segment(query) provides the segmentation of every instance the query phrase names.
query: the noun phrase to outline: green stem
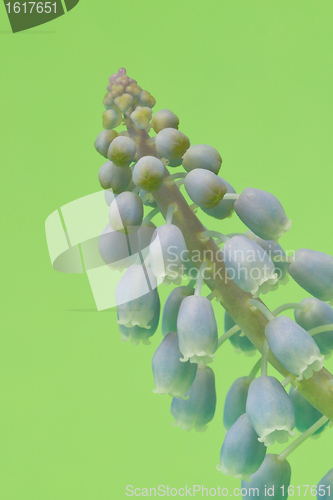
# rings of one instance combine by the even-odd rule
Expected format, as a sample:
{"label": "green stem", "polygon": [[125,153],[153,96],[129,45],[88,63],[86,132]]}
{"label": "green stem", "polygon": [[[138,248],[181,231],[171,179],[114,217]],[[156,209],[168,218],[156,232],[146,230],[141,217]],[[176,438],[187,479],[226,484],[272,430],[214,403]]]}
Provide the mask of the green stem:
{"label": "green stem", "polygon": [[223,200],[237,200],[239,198],[240,194],[234,193],[227,193],[223,196]]}
{"label": "green stem", "polygon": [[171,225],[172,224],[174,209],[175,211],[175,206],[172,202],[168,207],[165,220],[167,225]]}
{"label": "green stem", "polygon": [[218,341],[218,345],[217,349],[233,335],[238,331],[240,330],[240,327],[238,325],[234,325],[233,327],[228,330],[225,334],[220,337]]}
{"label": "green stem", "polygon": [[261,313],[265,315],[269,322],[270,321],[275,318],[275,317],[272,313],[261,301],[255,299],[251,299],[247,301],[249,305],[251,305],[257,308]]}
{"label": "green stem", "polygon": [[294,257],[292,256],[282,256],[276,255],[278,256],[271,256],[271,260],[274,262],[281,262],[281,263],[285,262],[290,264],[290,263],[294,262]]}
{"label": "green stem", "polygon": [[292,382],[295,377],[292,375],[290,375],[284,379],[281,383],[281,384],[284,388],[288,386]]}
{"label": "green stem", "polygon": [[316,334],[325,332],[333,330],[333,324],[327,324],[325,325],[319,326],[309,330],[308,333],[312,336]]}
{"label": "green stem", "polygon": [[256,363],[252,369],[248,377],[248,380],[249,384],[253,381],[260,369],[261,368],[262,358],[260,358]]}
{"label": "green stem", "polygon": [[206,269],[208,264],[206,261],[202,263],[199,270],[196,282],[195,290],[194,295],[197,296],[201,296],[201,293],[204,280],[204,277],[203,277],[205,269]]}
{"label": "green stem", "polygon": [[[211,238],[203,242],[198,235],[206,229],[190,208],[182,194],[174,182],[168,185],[167,181],[169,173],[165,167],[165,177],[162,187],[152,194],[163,216],[166,216],[167,209],[170,203],[177,203],[177,208],[172,221],[183,233],[189,253],[189,257],[192,261],[194,267],[199,268],[207,253],[211,255],[210,262],[212,270],[205,280],[211,290],[217,290],[221,296],[221,305],[228,313],[260,352],[262,352],[265,339],[265,328],[268,322],[265,315],[249,306],[248,300],[253,298],[251,294],[243,291],[232,281],[227,272],[226,267],[221,257],[221,251]],[[333,378],[332,374],[324,368],[314,373],[311,378],[300,381],[298,385],[298,391],[314,406],[321,412],[333,420],[333,386],[328,384]],[[154,156],[159,158],[155,148],[149,142],[149,135],[145,130],[141,130],[126,116],[125,123],[130,137],[136,141],[138,159],[144,156]],[[285,378],[290,374],[270,351],[269,361]],[[199,263],[197,259],[198,255],[202,257]]]}
{"label": "green stem", "polygon": [[284,460],[296,449],[309,437],[315,432],[330,419],[324,415],[323,417],[322,417],[313,425],[298,438],[281,453],[277,458],[277,460],[281,462]]}
{"label": "green stem", "polygon": [[269,351],[269,346],[267,340],[265,340],[263,347],[263,351],[261,361],[261,376],[267,376],[268,359]]}
{"label": "green stem", "polygon": [[210,230],[206,230],[200,233],[200,238],[204,239],[211,238],[216,238],[221,242],[225,242],[229,240],[230,238],[227,236],[219,232]]}
{"label": "green stem", "polygon": [[160,212],[159,208],[154,208],[156,209],[151,210],[147,216],[143,219],[143,221],[142,225],[145,225],[151,221],[155,215],[159,214]]}
{"label": "green stem", "polygon": [[304,310],[306,306],[298,303],[294,303],[290,302],[292,303],[287,303],[280,306],[273,310],[272,314],[275,316],[279,315],[282,312],[286,310],[293,309]]}

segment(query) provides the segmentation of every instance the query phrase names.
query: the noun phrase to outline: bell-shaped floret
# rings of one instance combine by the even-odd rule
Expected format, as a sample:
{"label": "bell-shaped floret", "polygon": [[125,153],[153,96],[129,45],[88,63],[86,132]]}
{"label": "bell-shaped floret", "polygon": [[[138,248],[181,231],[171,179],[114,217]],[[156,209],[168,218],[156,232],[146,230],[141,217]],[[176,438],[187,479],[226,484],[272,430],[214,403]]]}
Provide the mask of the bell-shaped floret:
{"label": "bell-shaped floret", "polygon": [[173,128],[164,128],[158,133],[156,137],[155,144],[157,151],[159,155],[169,160],[175,160],[182,157],[186,150],[189,148],[190,144],[188,137],[181,132]]}
{"label": "bell-shaped floret", "polygon": [[[297,430],[303,433],[309,429],[313,425],[324,415],[320,412],[305,398],[293,387],[291,387],[289,394],[291,400],[294,408],[295,418],[295,426]],[[313,433],[313,435],[320,434],[325,428],[328,422],[326,422],[323,426]]]}
{"label": "bell-shaped floret", "polygon": [[107,157],[118,167],[128,167],[133,161],[135,157],[136,153],[136,144],[131,138],[124,136],[118,136],[112,141],[110,145],[107,153]]}
{"label": "bell-shaped floret", "polygon": [[324,364],[324,356],[322,356],[317,345],[309,333],[291,319],[285,316],[280,316],[273,319],[266,325],[265,332],[267,341],[272,352],[284,367],[294,375],[297,375],[297,380],[307,379],[311,377],[314,371],[320,371]]}
{"label": "bell-shaped floret", "polygon": [[333,467],[321,480],[318,484],[317,489],[317,500],[331,500],[332,493],[333,489]]}
{"label": "bell-shaped floret", "polygon": [[266,446],[262,443],[258,441],[258,436],[248,418],[244,412],[237,420],[228,431],[222,446],[220,454],[220,466],[217,467],[218,470],[228,476],[230,475],[236,478],[248,480],[248,476],[258,470],[264,460],[266,453]]}
{"label": "bell-shaped floret", "polygon": [[138,195],[128,191],[125,191],[117,196],[110,204],[109,215],[110,224],[113,230],[130,233],[135,232],[140,228],[143,218],[143,206],[142,199]]}
{"label": "bell-shaped floret", "polygon": [[[295,309],[295,321],[303,328],[308,331],[314,328],[328,324],[333,324],[333,308],[325,302],[315,298],[316,297],[309,297],[304,299],[299,304],[305,307],[301,310],[299,309]],[[316,334],[312,337],[320,349],[321,354],[328,356],[333,348],[333,330]]]}
{"label": "bell-shaped floret", "polygon": [[153,392],[160,394],[169,394],[174,397],[184,397],[185,393],[189,390],[195,378],[197,370],[197,365],[189,362],[184,363],[180,361],[181,355],[179,348],[178,337],[176,332],[169,332],[164,338],[154,354],[152,361],[152,367],[156,389]]}
{"label": "bell-shaped floret", "polygon": [[298,249],[293,256],[293,261],[289,267],[289,272],[293,279],[305,290],[318,299],[324,301],[329,301],[333,299],[333,257],[327,254],[317,251],[306,249]]}
{"label": "bell-shaped floret", "polygon": [[291,222],[287,217],[281,204],[275,196],[265,191],[253,188],[245,188],[233,206],[238,216],[247,227],[255,234],[261,238],[267,240],[273,240],[275,243],[283,233],[289,230],[291,226]]}
{"label": "bell-shaped floret", "polygon": [[174,426],[180,426],[184,430],[189,431],[193,428],[199,432],[205,431],[209,422],[213,419],[215,413],[216,403],[215,377],[213,371],[208,366],[199,366],[193,383],[190,389],[185,395],[189,399],[173,398],[171,405],[171,412],[175,420]]}
{"label": "bell-shaped floret", "polygon": [[[254,241],[263,248],[272,260],[275,267],[275,271],[278,276],[279,283],[286,284],[289,280],[288,274],[289,263],[285,261],[286,255],[280,244],[276,243],[271,240],[265,240],[256,236],[253,232],[249,230],[244,234],[249,238]],[[276,287],[279,286],[277,282]]]}
{"label": "bell-shaped floret", "polygon": [[[253,353],[256,349],[256,348],[246,335],[242,335],[242,331],[240,330],[233,335],[228,339],[237,351],[242,351],[246,353]],[[224,327],[226,332],[236,325],[235,321],[232,318],[226,310],[224,320]]]}
{"label": "bell-shaped floret", "polygon": [[185,297],[190,296],[194,294],[194,289],[186,286],[181,286],[173,289],[166,301],[164,306],[162,318],[162,335],[165,336],[170,332],[177,331],[177,319],[180,306]]}
{"label": "bell-shaped floret", "polygon": [[291,401],[282,385],[276,378],[269,376],[260,376],[252,381],[249,388],[246,406],[246,413],[255,430],[259,437],[259,441],[264,443],[266,447],[273,445],[275,441],[282,443],[288,442],[289,435],[291,438],[296,434],[292,430],[295,424],[294,410]]}
{"label": "bell-shaped floret", "polygon": [[211,302],[206,297],[194,295],[185,298],[181,303],[177,319],[177,331],[179,339],[179,344],[180,350],[183,355],[183,361],[189,360],[194,363],[199,363],[202,361],[206,363],[211,362],[218,345],[218,330],[213,308]]}
{"label": "bell-shaped floret", "polygon": [[260,293],[268,293],[276,283],[278,279],[273,262],[263,248],[245,236],[234,236],[226,242],[222,250],[223,258],[229,275],[238,286],[246,292],[252,293],[254,297],[258,297]]}
{"label": "bell-shaped floret", "polygon": [[[155,333],[157,329],[159,323],[160,313],[160,300],[157,294],[157,301],[154,313],[152,319],[148,323],[148,328],[141,327],[137,325],[131,327],[127,327],[122,324],[119,324],[119,330],[121,334],[121,341],[124,342],[130,341],[131,344],[138,345],[141,341],[143,344],[150,345],[150,339]],[[119,311],[118,313],[118,320],[119,318]]]}
{"label": "bell-shaped floret", "polygon": [[[216,207],[210,209],[202,208],[203,211],[210,216],[220,220],[224,219],[231,216],[234,210],[234,206],[235,200],[227,200],[223,198]],[[227,187],[227,193],[236,193],[235,189],[224,179],[221,179]]]}
{"label": "bell-shaped floret", "polygon": [[100,154],[106,158],[108,158],[108,150],[110,146],[110,145],[115,138],[117,138],[118,134],[115,130],[103,130],[103,131],[99,133],[95,142],[95,148],[99,154]]}
{"label": "bell-shaped floret", "polygon": [[151,156],[143,156],[135,165],[133,171],[133,180],[136,186],[138,186],[148,192],[152,192],[157,190],[161,187],[163,182],[165,169],[162,161],[155,157]]}
{"label": "bell-shaped floret", "polygon": [[259,470],[250,476],[249,481],[243,480],[241,484],[243,500],[253,500],[254,496],[258,500],[266,500],[270,497],[276,500],[287,500],[288,496],[288,489],[290,484],[291,470],[288,460],[278,461],[278,455],[272,454],[267,454]]}
{"label": "bell-shaped floret", "polygon": [[111,161],[107,161],[107,162],[103,164],[99,171],[99,181],[103,189],[112,189],[114,194],[119,194],[125,190],[129,184],[132,176],[132,172],[129,167],[123,168],[116,167]]}
{"label": "bell-shaped floret", "polygon": [[131,108],[132,108],[133,102],[133,96],[130,94],[124,93],[121,95],[116,96],[113,90],[111,90],[112,93],[114,97],[114,102],[117,107],[121,113],[125,113],[127,111]]}
{"label": "bell-shaped floret", "polygon": [[246,412],[246,402],[250,383],[248,377],[240,377],[235,380],[227,393],[224,405],[223,421],[224,427],[228,430],[236,421],[241,415]]}
{"label": "bell-shaped floret", "polygon": [[221,166],[222,160],[221,156],[215,148],[211,146],[207,145],[203,145],[192,145],[186,152],[183,158],[183,166],[186,171],[189,172],[192,170],[197,168],[209,170],[216,174],[218,174]]}
{"label": "bell-shaped floret", "polygon": [[179,123],[179,118],[171,111],[167,109],[163,109],[154,114],[152,121],[153,128],[156,134],[157,134],[162,130],[166,128],[171,128],[178,129]]}
{"label": "bell-shaped floret", "polygon": [[99,238],[98,245],[100,255],[105,263],[113,270],[117,270],[121,271],[135,263],[138,249],[138,242],[136,234],[129,235],[128,237],[123,233],[113,230],[109,224],[108,224],[103,231]]}
{"label": "bell-shaped floret", "polygon": [[118,314],[118,323],[128,328],[136,326],[147,329],[151,328],[150,322],[155,314],[158,299],[156,279],[149,268],[143,265],[135,265],[131,266],[127,269],[117,285],[115,295]]}
{"label": "bell-shaped floret", "polygon": [[187,249],[185,240],[181,231],[178,227],[172,224],[166,224],[158,227],[153,236],[150,246],[150,254],[152,271],[159,281],[164,281],[165,284],[173,283],[180,284],[184,271],[184,261],[187,257]]}
{"label": "bell-shaped floret", "polygon": [[214,173],[208,170],[197,168],[188,173],[185,179],[185,188],[192,201],[202,208],[211,209],[217,206],[227,191],[227,187],[223,180]]}

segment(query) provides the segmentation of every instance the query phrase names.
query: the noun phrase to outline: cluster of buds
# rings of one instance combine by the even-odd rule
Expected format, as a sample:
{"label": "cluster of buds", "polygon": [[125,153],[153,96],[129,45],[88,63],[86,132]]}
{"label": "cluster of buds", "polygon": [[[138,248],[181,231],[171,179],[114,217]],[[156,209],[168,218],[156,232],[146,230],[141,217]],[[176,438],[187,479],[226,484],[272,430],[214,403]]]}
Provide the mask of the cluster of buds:
{"label": "cluster of buds", "polygon": [[[278,199],[272,193],[249,187],[238,194],[228,181],[218,175],[223,161],[218,151],[210,145],[191,145],[188,137],[178,129],[180,120],[171,110],[163,109],[153,115],[154,97],[142,88],[121,69],[111,76],[104,101],[103,130],[96,139],[95,149],[108,160],[100,167],[99,178],[109,209],[109,223],[100,237],[99,248],[102,257],[111,270],[124,272],[115,290],[121,340],[149,344],[149,339],[157,330],[160,318],[159,286],[175,284],[164,306],[162,314],[162,339],[152,358],[152,368],[156,394],[168,394],[172,397],[171,410],[176,425],[186,430],[204,431],[214,416],[216,405],[216,388],[213,368],[217,351],[227,339],[238,351],[253,355],[262,350],[262,356],[249,375],[240,377],[232,384],[224,403],[224,423],[227,433],[221,450],[218,471],[242,479],[243,497],[248,498],[248,486],[260,488],[259,498],[264,498],[264,489],[274,485],[281,494],[275,498],[286,498],[292,470],[286,458],[307,436],[324,432],[331,415],[325,415],[325,402],[318,401],[317,408],[302,395],[302,384],[322,372],[325,359],[333,349],[333,310],[328,301],[333,300],[333,257],[317,251],[302,249],[287,257],[278,240],[292,225]],[[290,276],[310,295],[299,303],[279,306],[272,314],[257,298],[288,282]],[[204,228],[194,213],[200,210],[219,221],[236,214],[246,227],[244,234],[224,234]],[[233,296],[236,304],[240,297],[253,318],[264,315],[264,347],[247,333],[252,329],[237,315],[237,307],[230,307]],[[225,307],[224,333],[220,337],[212,303],[213,297]],[[265,451],[275,443],[286,443],[297,431],[304,433],[278,456]],[[225,267],[226,286],[221,287],[211,278],[216,261]],[[267,363],[273,359],[281,367],[286,380],[267,374]],[[320,488],[328,498],[333,479],[332,469],[321,481]],[[291,308],[295,309],[295,321],[279,313]],[[158,228],[151,221],[159,213],[166,219]],[[213,251],[213,257],[208,258],[202,253],[204,249]],[[326,375],[326,394],[333,390]],[[207,295],[203,295],[207,284],[212,291]],[[124,124],[125,131],[114,130]],[[312,402],[316,402],[316,394],[312,394]],[[170,175],[169,168],[178,169]],[[182,281],[193,278],[185,285]]]}

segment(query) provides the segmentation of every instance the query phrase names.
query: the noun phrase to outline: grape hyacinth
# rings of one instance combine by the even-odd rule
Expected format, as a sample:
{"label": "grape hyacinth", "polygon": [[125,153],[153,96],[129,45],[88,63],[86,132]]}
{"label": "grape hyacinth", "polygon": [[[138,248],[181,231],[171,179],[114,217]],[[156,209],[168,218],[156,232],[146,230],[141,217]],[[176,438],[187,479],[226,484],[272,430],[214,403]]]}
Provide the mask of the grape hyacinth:
{"label": "grape hyacinth", "polygon": [[[291,258],[284,244],[277,241],[292,227],[281,203],[272,193],[243,185],[239,195],[232,186],[232,169],[228,169],[228,182],[218,176],[223,158],[218,150],[209,145],[191,145],[188,137],[178,129],[180,118],[169,109],[153,110],[156,98],[127,75],[125,67],[111,75],[103,102],[102,129],[95,142],[95,149],[103,158],[104,164],[96,163],[96,173],[109,205],[109,221],[98,241],[100,257],[111,270],[122,272],[115,291],[120,339],[134,344],[156,342],[152,363],[155,393],[172,395],[171,411],[176,425],[185,430],[203,431],[214,417],[216,405],[215,375],[207,362],[221,363],[222,371],[217,378],[217,387],[229,373],[224,367],[228,360],[227,338],[242,353],[262,354],[249,376],[237,377],[225,397],[223,424],[228,431],[221,449],[219,471],[242,479],[242,498],[248,500],[252,498],[250,488],[259,488],[256,498],[264,500],[269,496],[279,500],[287,498],[291,471],[287,457],[310,436],[330,427],[326,423],[333,418],[333,377],[324,367],[325,357],[333,348],[333,309],[326,302],[333,300],[333,257],[316,250],[298,249]],[[296,303],[277,304],[273,313],[256,297],[276,289],[279,283],[287,283],[289,275],[304,291],[312,295]],[[235,217],[234,212],[245,226],[246,234],[232,233],[228,236],[209,228],[210,221],[222,232],[226,217]],[[279,454],[266,453],[266,448],[276,443],[284,443],[295,434],[295,424],[301,435]],[[160,331],[160,286],[177,284],[170,293],[162,310],[162,335]],[[318,485],[328,498],[328,488],[333,485],[331,469]],[[218,327],[222,328],[220,317],[215,315],[215,305],[225,311],[225,333],[218,339]],[[295,322],[279,313],[287,309],[295,309]],[[213,467],[216,462],[212,452],[211,460],[201,466]],[[273,376],[267,374],[268,362],[276,372]],[[288,383],[294,387],[287,393]],[[188,274],[192,281],[186,284]],[[215,424],[222,428],[222,421]],[[170,167],[176,172],[170,175]]]}

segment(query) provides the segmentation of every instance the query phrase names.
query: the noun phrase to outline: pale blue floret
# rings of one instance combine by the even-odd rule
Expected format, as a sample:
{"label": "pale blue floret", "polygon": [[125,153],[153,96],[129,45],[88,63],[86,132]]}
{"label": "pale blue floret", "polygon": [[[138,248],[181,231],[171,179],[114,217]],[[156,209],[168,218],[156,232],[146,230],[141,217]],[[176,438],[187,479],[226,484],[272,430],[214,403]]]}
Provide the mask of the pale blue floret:
{"label": "pale blue floret", "polygon": [[223,258],[229,275],[238,286],[246,292],[252,293],[254,297],[258,297],[260,293],[267,294],[276,283],[278,279],[273,262],[263,248],[256,243],[245,236],[234,236],[226,242],[222,250]]}
{"label": "pale blue floret", "polygon": [[112,229],[119,231],[127,231],[128,233],[137,231],[141,226],[143,218],[143,205],[142,200],[138,195],[128,191],[125,191],[117,196],[110,204],[109,213],[109,218]]}
{"label": "pale blue floret", "polygon": [[165,284],[173,283],[180,284],[185,269],[184,260],[187,259],[187,249],[184,237],[180,229],[176,226],[172,224],[165,224],[157,228],[153,236],[150,246],[150,255],[152,272],[161,283],[163,280]]}
{"label": "pale blue floret", "polygon": [[158,300],[157,285],[156,279],[149,268],[136,264],[131,266],[127,269],[117,285],[115,295],[118,314],[118,323],[128,328],[136,326],[147,329],[151,328],[150,322],[155,314]]}
{"label": "pale blue floret", "polygon": [[181,303],[177,320],[177,331],[179,339],[179,344],[180,350],[183,355],[183,362],[189,359],[193,363],[200,363],[201,360],[206,363],[211,362],[218,345],[218,334],[217,325],[213,309],[211,303],[206,297],[193,295],[185,298]]}
{"label": "pale blue floret", "polygon": [[99,238],[98,245],[99,253],[105,263],[112,269],[122,271],[136,262],[136,253],[138,249],[138,242],[136,234],[130,234],[127,239],[126,234],[116,231],[114,231],[108,223]]}
{"label": "pale blue floret", "polygon": [[223,421],[224,427],[228,430],[236,421],[241,415],[246,412],[246,402],[250,383],[248,377],[240,377],[235,380],[229,390],[226,396],[224,406]]}
{"label": "pale blue floret", "polygon": [[168,297],[165,303],[163,311],[162,320],[162,335],[165,336],[170,332],[177,331],[177,319],[180,306],[184,298],[194,294],[194,289],[184,286],[174,288]]}
{"label": "pale blue floret", "polygon": [[175,160],[181,158],[189,147],[190,143],[188,137],[178,130],[174,128],[163,128],[157,135],[155,140],[155,144],[157,151],[159,155],[169,160]]}
{"label": "pale blue floret", "polygon": [[208,145],[193,145],[188,149],[183,157],[183,166],[186,171],[189,172],[194,169],[199,168],[209,170],[217,175],[221,167],[222,159],[220,155],[217,150],[213,147]]}
{"label": "pale blue floret", "polygon": [[138,160],[134,167],[133,172],[133,181],[135,185],[149,192],[157,191],[161,186],[163,182],[165,169],[162,161],[157,158],[150,156],[144,156]]}
{"label": "pale blue floret", "polygon": [[[121,334],[121,341],[124,342],[130,341],[134,345],[138,345],[141,340],[143,344],[150,344],[149,338],[154,335],[158,327],[160,315],[160,300],[157,294],[157,302],[154,314],[152,318],[148,324],[148,328],[144,328],[137,325],[129,328],[119,323],[119,330]],[[118,314],[118,320],[119,318],[119,311]]]}
{"label": "pale blue floret", "polygon": [[291,319],[285,316],[280,316],[271,320],[266,326],[265,333],[268,344],[272,352],[284,367],[294,375],[298,375],[296,380],[302,381],[303,377],[307,379],[311,377],[314,371],[318,371],[324,366],[324,356],[322,356],[317,345],[309,333]]}
{"label": "pale blue floret", "polygon": [[275,377],[267,376],[261,376],[251,382],[248,393],[246,408],[246,412],[248,417],[259,437],[259,441],[264,443],[267,447],[273,445],[275,441],[281,443],[288,442],[289,436],[292,437],[296,434],[292,430],[295,424],[294,410],[291,401],[282,385]]}
{"label": "pale blue floret", "polygon": [[230,475],[236,478],[248,480],[248,476],[256,472],[264,460],[266,453],[266,446],[262,443],[258,441],[258,436],[248,418],[244,412],[237,420],[228,431],[222,446],[220,456],[220,466],[217,467],[218,470],[228,476]]}
{"label": "pale blue floret", "polygon": [[132,172],[129,167],[123,168],[117,167],[110,161],[105,162],[99,170],[99,181],[103,189],[112,189],[113,194],[118,194],[124,191],[127,187],[130,181],[132,176]]}
{"label": "pale blue floret", "polygon": [[184,363],[180,361],[181,353],[179,349],[177,332],[169,332],[164,338],[154,354],[152,361],[152,367],[156,389],[153,392],[160,394],[168,394],[174,397],[184,397],[185,393],[190,389],[196,375],[197,369],[197,365],[189,362]]}
{"label": "pale blue floret", "polygon": [[[236,351],[242,351],[248,354],[248,355],[252,355],[256,350],[256,348],[253,344],[248,338],[247,336],[243,335],[241,329],[233,335],[228,339],[234,347],[235,347]],[[225,312],[224,323],[225,333],[237,324],[235,322],[227,312]]]}
{"label": "pale blue floret", "polygon": [[329,471],[321,480],[318,484],[317,489],[318,493],[317,494],[317,500],[331,500],[333,493],[333,468],[329,470]]}
{"label": "pale blue floret", "polygon": [[171,412],[175,420],[174,426],[181,426],[182,429],[189,431],[193,428],[199,432],[205,431],[209,422],[213,419],[215,413],[216,403],[215,377],[213,371],[209,367],[200,365],[197,370],[196,376],[190,389],[185,395],[189,399],[173,398],[171,405]]}
{"label": "pale blue floret", "polygon": [[292,222],[288,219],[282,206],[278,199],[272,194],[262,190],[253,188],[245,188],[234,204],[234,208],[238,216],[247,227],[255,234],[261,238],[267,240],[272,240],[276,243],[282,234],[290,229]]}
{"label": "pale blue floret", "polygon": [[278,276],[278,282],[273,289],[277,288],[279,283],[286,284],[289,280],[288,272],[289,266],[289,262],[283,262],[284,258],[286,255],[280,244],[275,242],[271,240],[265,240],[257,236],[250,230],[245,233],[246,236],[254,241],[263,248],[273,261],[275,267],[275,271]]}
{"label": "pale blue floret", "polygon": [[[224,219],[231,216],[234,210],[234,206],[235,200],[228,200],[222,199],[216,207],[208,209],[202,208],[203,211],[210,216],[220,220]],[[235,189],[223,178],[222,180],[227,187],[227,193],[236,193]]]}
{"label": "pale blue floret", "polygon": [[186,176],[184,185],[188,195],[195,204],[202,208],[211,209],[218,205],[227,191],[227,187],[222,179],[212,172],[201,168],[197,168],[190,171]]}
{"label": "pale blue floret", "polygon": [[293,256],[293,261],[289,267],[289,272],[293,279],[305,290],[318,299],[325,301],[329,301],[333,299],[333,257],[324,253],[307,249],[298,249]]}
{"label": "pale blue floret", "polygon": [[[333,310],[331,306],[325,302],[315,298],[316,297],[310,297],[302,300],[299,304],[304,306],[304,310],[295,309],[295,321],[303,328],[308,331],[313,328],[328,324],[333,324]],[[317,343],[322,355],[329,355],[333,347],[333,330],[316,334],[312,338]]]}
{"label": "pale blue floret", "polygon": [[253,498],[260,500],[266,500],[269,498],[274,498],[274,500],[286,500],[288,497],[288,488],[290,484],[291,470],[288,460],[278,461],[277,459],[278,455],[271,454],[267,454],[259,470],[250,476],[250,482],[242,479],[241,487],[246,489],[246,494],[242,496],[243,500],[253,500]]}
{"label": "pale blue floret", "polygon": [[[291,400],[294,408],[295,418],[295,427],[301,432],[305,432],[324,415],[320,412],[306,399],[293,387],[291,387],[289,394]],[[325,428],[328,422],[326,423],[316,431],[315,431],[313,435],[320,434]]]}

